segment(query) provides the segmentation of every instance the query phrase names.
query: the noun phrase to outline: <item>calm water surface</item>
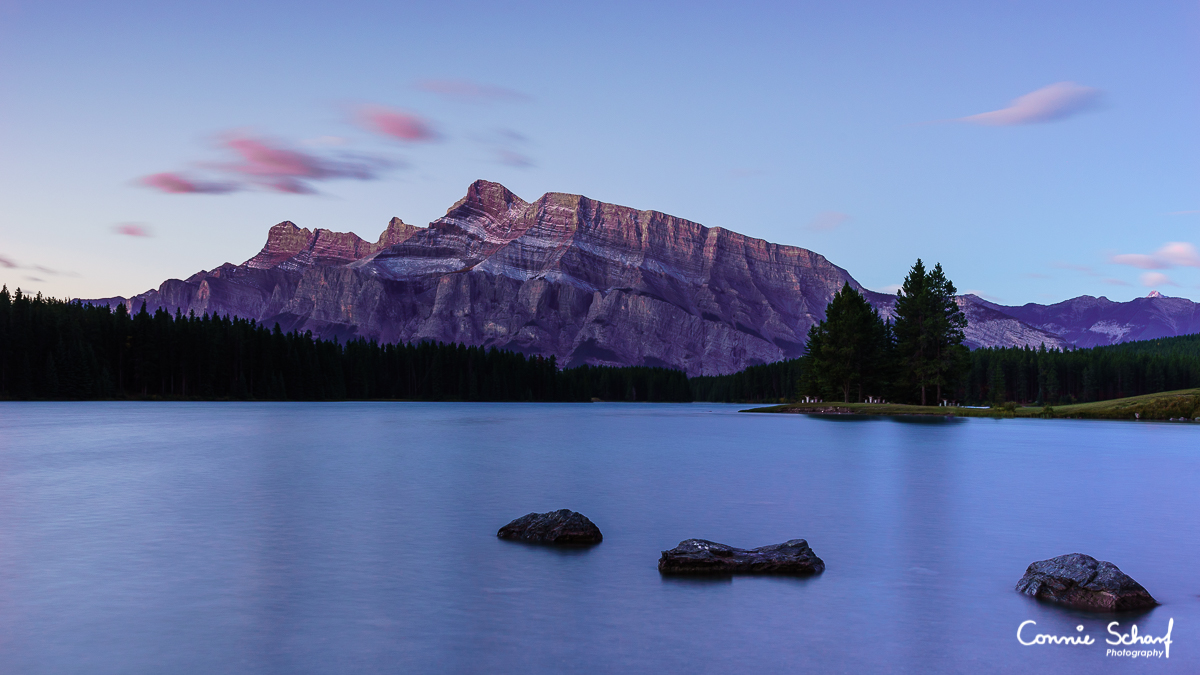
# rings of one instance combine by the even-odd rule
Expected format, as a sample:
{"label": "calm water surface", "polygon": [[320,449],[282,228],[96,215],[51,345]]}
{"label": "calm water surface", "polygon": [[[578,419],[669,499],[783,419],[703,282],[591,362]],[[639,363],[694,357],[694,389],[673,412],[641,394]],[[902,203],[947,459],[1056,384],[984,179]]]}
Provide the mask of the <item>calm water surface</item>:
{"label": "calm water surface", "polygon": [[[0,408],[0,673],[277,673],[838,672],[1087,673],[1200,672],[1200,425],[1030,420],[931,422],[737,414],[735,406],[599,404],[437,404],[1,403]],[[1175,619],[1170,659],[1106,658],[1106,617],[1040,604],[1013,591],[1029,562],[1077,550],[1118,564],[1164,604],[1146,615],[1116,618],[1157,636]],[[655,569],[659,552],[693,536],[747,548],[805,537],[828,568],[813,578],[665,579]],[[518,515],[561,508],[582,511],[602,528],[606,540],[591,549],[556,550],[496,540],[496,529]],[[1019,623],[1032,619],[1038,632],[1073,635],[1082,624],[1096,645],[1023,647],[1015,640]]]}

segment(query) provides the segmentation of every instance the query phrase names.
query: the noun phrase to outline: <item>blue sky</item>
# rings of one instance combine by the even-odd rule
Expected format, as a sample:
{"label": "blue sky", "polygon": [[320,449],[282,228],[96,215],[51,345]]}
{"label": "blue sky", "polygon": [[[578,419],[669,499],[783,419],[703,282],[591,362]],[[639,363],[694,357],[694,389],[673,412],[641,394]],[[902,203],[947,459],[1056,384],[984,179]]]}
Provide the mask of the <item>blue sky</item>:
{"label": "blue sky", "polygon": [[420,226],[442,214],[477,177],[502,182],[527,200],[555,190],[669,214],[820,252],[872,289],[898,284],[915,258],[941,262],[958,287],[1009,304],[1057,301],[1085,293],[1124,301],[1152,290],[1200,300],[1200,132],[1200,6],[1193,2],[1085,2],[589,3],[361,2],[311,3],[0,1],[0,282],[61,297],[126,295],[257,253],[271,224],[284,220],[376,238],[393,215]]}

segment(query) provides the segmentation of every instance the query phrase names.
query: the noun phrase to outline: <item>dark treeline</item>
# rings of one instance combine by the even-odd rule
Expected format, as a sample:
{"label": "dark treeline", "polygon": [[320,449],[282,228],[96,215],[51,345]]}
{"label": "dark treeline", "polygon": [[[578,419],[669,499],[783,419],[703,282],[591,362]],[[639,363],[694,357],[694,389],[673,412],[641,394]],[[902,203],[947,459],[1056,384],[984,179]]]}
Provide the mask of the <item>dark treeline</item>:
{"label": "dark treeline", "polygon": [[938,404],[943,400],[970,405],[1038,404],[1054,405],[1096,401],[1200,387],[1200,335],[1159,339],[1086,349],[983,348],[970,352],[962,344],[967,320],[955,302],[956,289],[937,264],[928,270],[918,258],[897,295],[893,321],[885,322],[860,293],[846,284],[827,305],[825,318],[810,329],[803,358],[752,367],[728,376],[692,378],[695,399],[716,402],[787,402],[809,397],[827,401],[864,402],[873,399],[901,403]]}
{"label": "dark treeline", "polygon": [[972,351],[971,366],[966,385],[966,399],[979,404],[997,404],[1008,401],[1026,404],[1060,404],[1103,400],[1200,387],[1200,334],[1065,351],[1024,348],[985,348]]}
{"label": "dark treeline", "polygon": [[[970,366],[965,385],[955,392],[956,400],[967,405],[997,405],[1010,401],[1022,404],[1055,405],[1103,400],[1200,387],[1200,334],[1081,349],[1067,350],[1021,347],[976,349],[970,353]],[[691,385],[696,400],[715,402],[775,402],[800,399],[811,391],[811,378],[805,376],[806,359],[800,358],[750,368],[728,376],[692,378]]]}
{"label": "dark treeline", "polygon": [[171,314],[161,309],[150,315],[144,308],[130,316],[123,306],[108,308],[14,293],[0,289],[0,399],[93,399],[138,398],[294,400],[393,399],[487,401],[587,401],[593,398],[618,401],[692,401],[687,376],[678,370],[642,367],[582,367],[559,370],[553,357],[529,356],[509,351],[443,343],[381,344],[360,339],[343,344],[314,338],[310,333],[284,332],[241,318]]}

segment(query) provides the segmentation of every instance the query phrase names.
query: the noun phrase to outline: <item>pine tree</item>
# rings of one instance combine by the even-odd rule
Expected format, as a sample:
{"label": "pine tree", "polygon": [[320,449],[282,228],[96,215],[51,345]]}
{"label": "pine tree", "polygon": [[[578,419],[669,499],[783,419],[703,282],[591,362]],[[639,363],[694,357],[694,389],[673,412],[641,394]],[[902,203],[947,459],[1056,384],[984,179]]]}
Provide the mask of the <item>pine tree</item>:
{"label": "pine tree", "polygon": [[894,326],[898,370],[907,383],[920,391],[920,405],[926,405],[928,388],[933,387],[940,401],[943,387],[954,388],[969,367],[969,353],[962,344],[967,323],[965,316],[955,301],[956,290],[938,264],[928,272],[919,258],[910,271],[897,295],[895,308],[896,318]]}
{"label": "pine tree", "polygon": [[819,386],[825,390],[839,391],[844,402],[849,402],[851,389],[857,387],[857,399],[863,400],[863,387],[874,388],[880,385],[880,375],[889,345],[887,328],[875,309],[867,302],[865,298],[846,283],[826,307],[826,318],[818,324],[810,328],[807,346],[811,370]]}

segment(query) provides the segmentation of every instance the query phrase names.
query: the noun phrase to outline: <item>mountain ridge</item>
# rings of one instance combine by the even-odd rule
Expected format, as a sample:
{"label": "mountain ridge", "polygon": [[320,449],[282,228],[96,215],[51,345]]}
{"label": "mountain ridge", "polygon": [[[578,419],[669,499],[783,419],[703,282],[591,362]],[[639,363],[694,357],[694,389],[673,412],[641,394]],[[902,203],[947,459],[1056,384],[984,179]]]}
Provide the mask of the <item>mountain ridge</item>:
{"label": "mountain ridge", "polygon": [[[809,249],[773,243],[662,213],[609,204],[580,195],[552,192],[527,202],[499,183],[479,180],[441,217],[421,229],[394,217],[374,244],[350,233],[303,229],[286,220],[272,227],[262,251],[238,266],[228,263],[129,298],[115,297],[91,302],[187,312],[231,314],[337,339],[369,338],[386,342],[432,340],[501,348],[556,357],[561,365],[597,364],[668,366],[696,375],[726,374],[754,364],[800,356],[808,327],[823,318],[825,305],[845,282],[864,294],[885,316],[891,316],[895,297],[866,289],[845,270]],[[1086,335],[1088,330],[1056,323],[1071,318],[1073,309],[1043,311],[1039,304],[1012,309],[967,294],[957,299],[968,318],[967,342],[970,347],[1019,345],[1065,347],[1075,344],[1059,333]],[[1191,325],[1182,308],[1159,318],[1156,327]],[[1117,320],[1099,313],[1098,322]]]}

